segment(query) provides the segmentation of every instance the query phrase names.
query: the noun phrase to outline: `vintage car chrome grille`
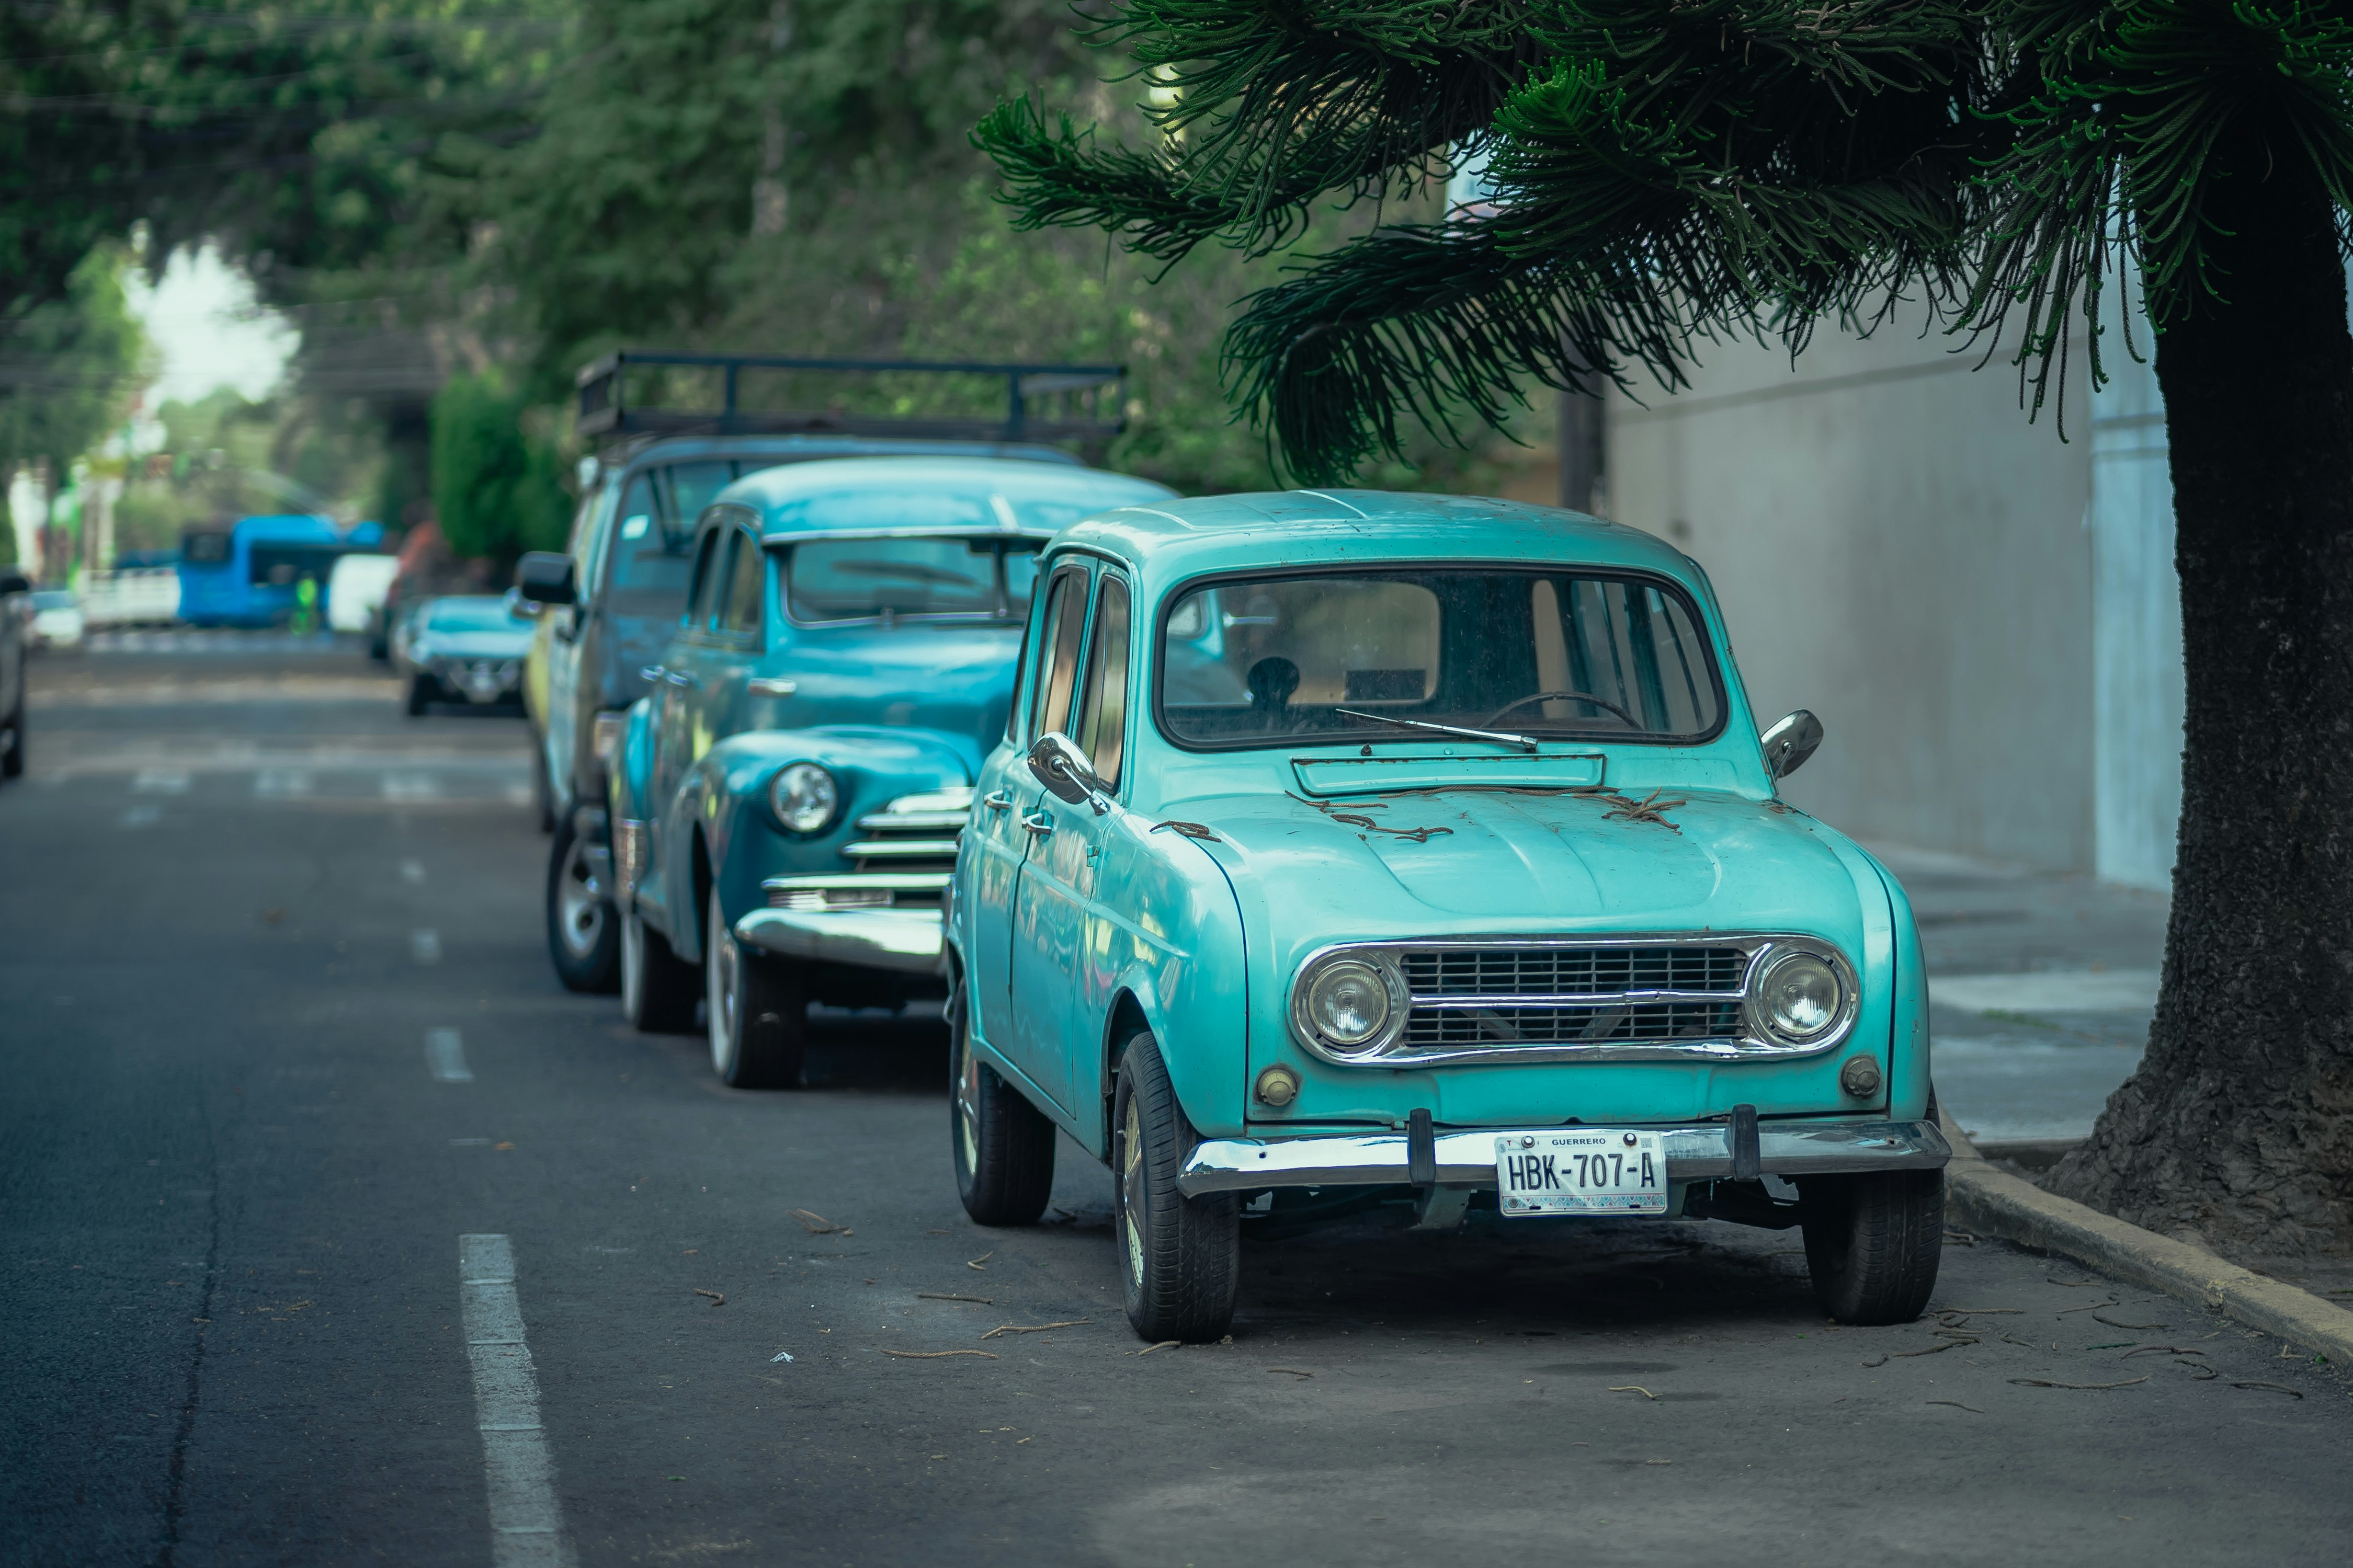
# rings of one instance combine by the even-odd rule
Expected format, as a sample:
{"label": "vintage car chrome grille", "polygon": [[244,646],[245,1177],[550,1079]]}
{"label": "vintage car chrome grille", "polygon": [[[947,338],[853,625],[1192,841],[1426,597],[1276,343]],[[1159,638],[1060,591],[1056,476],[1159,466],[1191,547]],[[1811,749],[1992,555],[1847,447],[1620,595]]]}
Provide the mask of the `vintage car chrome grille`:
{"label": "vintage car chrome grille", "polygon": [[[1830,945],[1802,936],[1717,934],[1709,936],[1372,943],[1328,950],[1303,968],[1294,985],[1294,1029],[1315,1053],[1350,1063],[1390,1065],[1597,1059],[1628,1060],[1809,1055],[1830,1049],[1847,1034],[1859,1002],[1852,965]],[[1379,1042],[1345,1049],[1320,1044],[1297,1011],[1298,987],[1317,963],[1353,955],[1388,970],[1402,1015]],[[1846,996],[1837,1026],[1800,1044],[1763,1035],[1750,1011],[1756,977],[1791,947],[1826,957],[1841,975]]]}
{"label": "vintage car chrome grille", "polygon": [[841,846],[839,853],[852,864],[849,872],[778,878],[765,884],[772,907],[806,910],[888,907],[937,908],[956,858],[957,837],[970,815],[974,792],[968,785],[901,796],[855,820],[858,836]]}

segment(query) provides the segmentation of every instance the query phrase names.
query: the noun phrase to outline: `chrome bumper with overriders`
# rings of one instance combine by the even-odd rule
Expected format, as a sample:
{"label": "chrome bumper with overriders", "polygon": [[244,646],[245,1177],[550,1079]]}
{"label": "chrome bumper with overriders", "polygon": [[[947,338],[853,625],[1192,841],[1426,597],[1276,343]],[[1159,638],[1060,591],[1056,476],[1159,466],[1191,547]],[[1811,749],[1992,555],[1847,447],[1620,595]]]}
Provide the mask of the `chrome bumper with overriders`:
{"label": "chrome bumper with overriders", "polygon": [[762,884],[771,900],[788,901],[799,907],[770,907],[753,910],[736,921],[733,929],[738,941],[760,951],[781,957],[931,975],[938,974],[943,949],[943,911],[936,902],[897,904],[901,898],[936,899],[946,879],[945,873],[849,873],[778,877]]}
{"label": "chrome bumper with overriders", "polygon": [[[1409,1182],[1409,1135],[1396,1132],[1278,1140],[1208,1140],[1196,1146],[1178,1176],[1178,1189],[1188,1197],[1216,1192],[1286,1187],[1402,1184]],[[1951,1150],[1933,1121],[1762,1123],[1757,1126],[1758,1173],[1780,1176],[1944,1168]],[[1731,1130],[1725,1124],[1663,1129],[1668,1180],[1673,1184],[1730,1177],[1735,1173]],[[1496,1137],[1506,1132],[1560,1129],[1497,1129],[1437,1133],[1433,1139],[1437,1185],[1481,1188],[1496,1186]]]}

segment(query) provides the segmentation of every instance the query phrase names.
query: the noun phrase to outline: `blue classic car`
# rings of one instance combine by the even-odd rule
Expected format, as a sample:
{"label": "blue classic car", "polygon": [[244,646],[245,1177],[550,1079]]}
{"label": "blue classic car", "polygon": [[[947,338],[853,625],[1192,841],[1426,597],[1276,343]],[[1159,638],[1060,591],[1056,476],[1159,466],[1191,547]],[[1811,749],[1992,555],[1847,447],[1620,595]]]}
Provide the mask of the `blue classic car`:
{"label": "blue classic car", "polygon": [[891,1005],[941,994],[941,900],[982,754],[1003,732],[1038,549],[1060,528],[1102,508],[1167,497],[1160,485],[1069,465],[1008,458],[871,458],[804,462],[748,476],[723,489],[699,519],[682,626],[647,676],[656,691],[629,709],[610,786],[624,1012],[645,1030],[689,1031],[702,1000],[714,1068],[732,1086],[792,1085],[801,1073],[807,1005]]}
{"label": "blue classic car", "polygon": [[1757,735],[1708,582],[1694,562],[1646,533],[1550,509],[1467,498],[1301,491],[1134,505],[1067,530],[1044,554],[1012,723],[978,771],[978,808],[961,842],[948,911],[954,1163],[966,1210],[988,1226],[1032,1223],[1048,1198],[1057,1127],[1112,1167],[1127,1312],[1148,1340],[1216,1338],[1233,1315],[1242,1216],[1296,1222],[1376,1202],[1410,1203],[1419,1226],[1454,1226],[1474,1206],[1510,1220],[1592,1215],[1708,1217],[1802,1230],[1817,1293],[1841,1321],[1881,1323],[1915,1316],[1934,1285],[1942,1241],[1944,1144],[1931,1110],[1927,999],[1910,907],[1895,880],[1850,840],[1778,800],[1776,780],[1811,754],[1821,727],[1802,711]]}

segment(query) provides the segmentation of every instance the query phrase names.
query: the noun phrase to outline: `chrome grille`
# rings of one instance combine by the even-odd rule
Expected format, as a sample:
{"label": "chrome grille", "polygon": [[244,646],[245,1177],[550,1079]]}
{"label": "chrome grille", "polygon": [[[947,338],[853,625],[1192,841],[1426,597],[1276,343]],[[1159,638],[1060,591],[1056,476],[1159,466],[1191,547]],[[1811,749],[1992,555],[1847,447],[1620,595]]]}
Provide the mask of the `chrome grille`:
{"label": "chrome grille", "polygon": [[805,900],[822,895],[828,908],[849,905],[938,906],[941,891],[955,864],[958,835],[970,815],[974,793],[970,786],[952,787],[901,796],[856,818],[857,836],[840,847],[839,854],[851,863],[859,887],[835,886],[818,896],[807,884],[818,880],[838,884],[842,879],[793,879],[799,885],[789,890],[771,890],[772,902],[788,896]]}
{"label": "chrome grille", "polygon": [[1400,952],[1398,958],[1412,1000],[1401,1042],[1406,1048],[1601,1045],[1740,1038],[1743,1035],[1742,992],[1750,954],[1737,946],[1662,945],[1650,946],[1477,947]]}
{"label": "chrome grille", "polygon": [[1557,995],[1666,991],[1718,992],[1739,995],[1749,955],[1738,947],[1662,946],[1633,947],[1485,948],[1407,951],[1398,955],[1409,993],[1418,999],[1426,996]]}

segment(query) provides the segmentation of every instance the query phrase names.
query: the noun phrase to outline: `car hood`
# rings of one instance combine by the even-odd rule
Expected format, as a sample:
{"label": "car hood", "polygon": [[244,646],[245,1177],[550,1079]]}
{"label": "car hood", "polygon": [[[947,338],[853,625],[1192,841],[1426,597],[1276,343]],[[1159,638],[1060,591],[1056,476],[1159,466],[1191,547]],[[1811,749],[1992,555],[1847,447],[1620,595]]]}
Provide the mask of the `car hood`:
{"label": "car hood", "polygon": [[459,632],[431,632],[419,636],[412,646],[412,656],[418,658],[448,658],[466,659],[511,659],[522,658],[529,649],[530,633],[527,628],[520,631]]}
{"label": "car hood", "polygon": [[1718,791],[1662,792],[1646,812],[1630,796],[1606,793],[1446,790],[1313,801],[1293,795],[1207,797],[1170,804],[1166,815],[1208,826],[1223,841],[1215,851],[1237,883],[1252,882],[1281,901],[1276,946],[1291,932],[1315,942],[1473,932],[1630,931],[1771,930],[1810,931],[1844,942],[1859,937],[1861,857],[1837,834],[1780,803]]}

